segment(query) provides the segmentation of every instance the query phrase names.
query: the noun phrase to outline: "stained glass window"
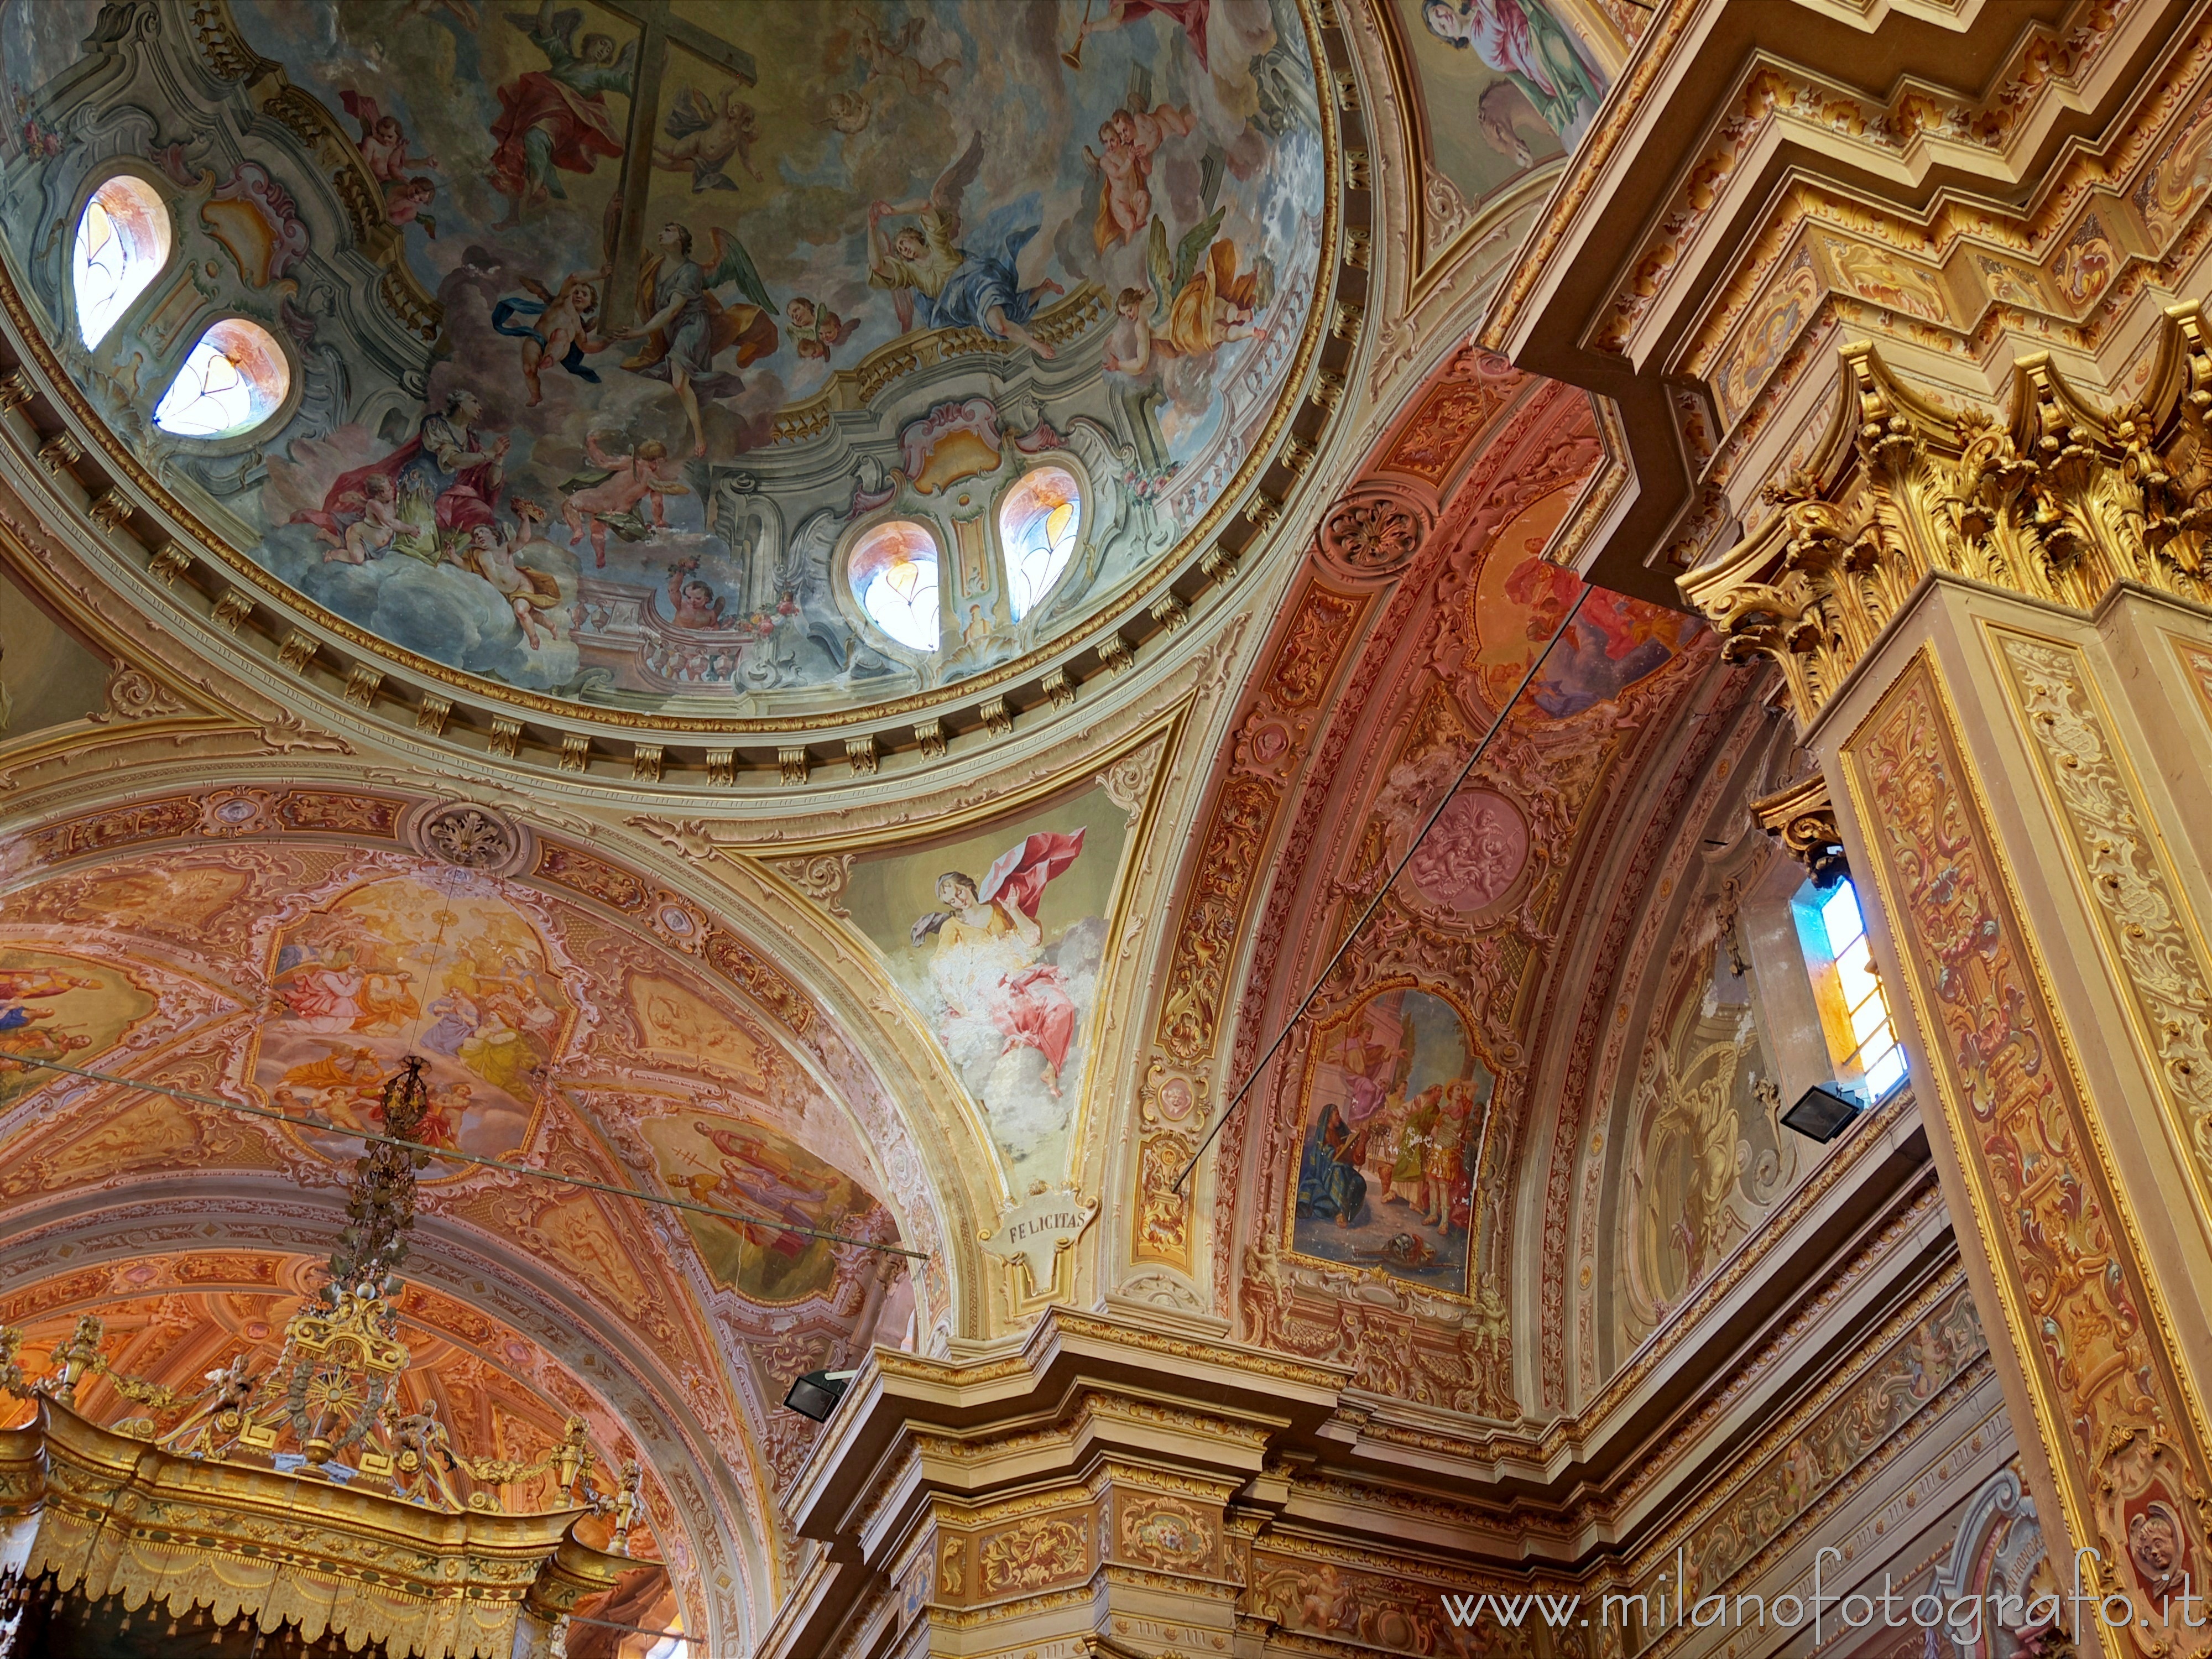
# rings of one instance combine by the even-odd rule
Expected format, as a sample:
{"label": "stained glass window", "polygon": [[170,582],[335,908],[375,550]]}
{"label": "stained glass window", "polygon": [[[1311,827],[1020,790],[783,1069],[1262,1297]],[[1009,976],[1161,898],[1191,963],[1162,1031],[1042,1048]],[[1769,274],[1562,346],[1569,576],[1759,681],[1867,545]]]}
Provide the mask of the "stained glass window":
{"label": "stained glass window", "polygon": [[1809,883],[1797,894],[1793,907],[1830,1048],[1842,1083],[1863,1085],[1869,1100],[1879,1100],[1904,1079],[1907,1068],[1885,991],[1872,959],[1863,918],[1852,882],[1845,876],[1827,885]]}
{"label": "stained glass window", "polygon": [[154,413],[155,424],[165,432],[185,437],[220,438],[242,432],[261,422],[282,404],[289,386],[289,365],[269,331],[244,319],[229,318],[212,325],[195,344]]}
{"label": "stained glass window", "polygon": [[78,224],[72,252],[71,270],[80,336],[88,349],[98,343],[163,267],[172,246],[172,225],[167,208],[152,185],[134,175],[118,174],[102,184],[87,204]]}
{"label": "stained glass window", "polygon": [[912,649],[934,653],[940,646],[939,561],[936,542],[921,525],[905,520],[890,520],[871,528],[854,546],[848,564],[848,579],[853,592],[869,617],[891,638]]}
{"label": "stained glass window", "polygon": [[1013,617],[1017,621],[1042,602],[1067,566],[1076,549],[1082,511],[1079,481],[1063,467],[1042,466],[1025,473],[1007,494],[1000,511],[1000,526]]}

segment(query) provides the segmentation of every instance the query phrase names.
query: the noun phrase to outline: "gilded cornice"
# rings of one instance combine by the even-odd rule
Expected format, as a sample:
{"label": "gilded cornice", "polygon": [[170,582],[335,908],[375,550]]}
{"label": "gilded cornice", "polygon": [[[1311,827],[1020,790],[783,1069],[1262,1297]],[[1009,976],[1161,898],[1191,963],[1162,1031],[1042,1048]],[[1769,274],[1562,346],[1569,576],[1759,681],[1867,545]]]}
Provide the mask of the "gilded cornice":
{"label": "gilded cornice", "polygon": [[526,1613],[544,1626],[589,1594],[611,1589],[629,1563],[578,1544],[568,1530],[580,1510],[539,1516],[440,1512],[393,1498],[251,1467],[179,1457],[94,1426],[43,1399],[29,1427],[0,1431],[0,1510],[24,1577],[50,1573],[91,1601],[113,1594],[132,1608],[156,1599],[176,1615],[208,1603],[219,1626],[247,1610],[265,1627],[294,1621],[311,1643],[330,1632],[350,1647],[376,1642],[394,1653],[507,1659]]}

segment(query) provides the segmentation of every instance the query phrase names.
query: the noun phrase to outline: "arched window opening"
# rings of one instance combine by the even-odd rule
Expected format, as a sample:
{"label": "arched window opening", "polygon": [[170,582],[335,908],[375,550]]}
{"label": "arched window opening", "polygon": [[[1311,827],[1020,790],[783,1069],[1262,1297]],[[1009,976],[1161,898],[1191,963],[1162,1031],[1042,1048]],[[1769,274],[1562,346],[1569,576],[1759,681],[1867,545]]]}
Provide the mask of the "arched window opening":
{"label": "arched window opening", "polygon": [[1009,582],[1012,616],[1018,620],[1041,602],[1066,568],[1075,550],[1080,525],[1081,495],[1078,480],[1063,468],[1045,465],[1024,474],[1010,490],[1000,510],[1000,535]]}
{"label": "arched window opening", "polygon": [[1907,1068],[1887,999],[1872,959],[1863,915],[1851,879],[1839,875],[1828,883],[1808,881],[1793,899],[1793,910],[1838,1082],[1863,1090],[1868,1103],[1881,1099],[1905,1078]]}
{"label": "arched window opening", "polygon": [[242,319],[230,318],[212,325],[196,343],[154,412],[155,425],[173,435],[215,440],[243,432],[261,422],[283,403],[289,385],[289,366],[273,337],[264,328]]}
{"label": "arched window opening", "polygon": [[870,617],[890,637],[913,650],[934,653],[940,646],[939,562],[936,542],[921,525],[907,520],[891,520],[871,528],[854,547],[848,562],[848,579],[854,596]]}
{"label": "arched window opening", "polygon": [[170,253],[173,233],[167,207],[154,187],[132,174],[118,174],[102,184],[89,199],[79,220],[72,253],[72,279],[80,336],[87,349],[96,345],[161,270]]}

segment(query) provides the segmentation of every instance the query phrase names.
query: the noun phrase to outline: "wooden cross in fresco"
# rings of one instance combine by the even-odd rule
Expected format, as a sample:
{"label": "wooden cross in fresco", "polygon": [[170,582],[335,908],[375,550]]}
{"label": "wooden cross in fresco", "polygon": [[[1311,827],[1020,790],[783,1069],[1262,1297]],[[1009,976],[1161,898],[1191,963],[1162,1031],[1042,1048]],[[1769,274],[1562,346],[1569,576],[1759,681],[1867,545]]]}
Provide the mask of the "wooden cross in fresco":
{"label": "wooden cross in fresco", "polygon": [[611,273],[604,305],[615,325],[643,319],[634,309],[647,233],[645,213],[653,176],[652,149],[659,123],[662,82],[671,42],[691,52],[749,88],[758,84],[755,59],[744,50],[674,14],[672,0],[597,0],[604,9],[633,24],[640,31],[627,133],[617,184]]}

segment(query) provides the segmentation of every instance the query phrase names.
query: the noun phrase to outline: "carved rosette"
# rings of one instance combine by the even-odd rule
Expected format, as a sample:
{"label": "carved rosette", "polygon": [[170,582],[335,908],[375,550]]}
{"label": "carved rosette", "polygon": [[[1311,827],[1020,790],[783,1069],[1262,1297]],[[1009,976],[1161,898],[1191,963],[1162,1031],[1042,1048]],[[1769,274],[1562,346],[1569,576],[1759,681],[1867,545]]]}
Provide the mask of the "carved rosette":
{"label": "carved rosette", "polygon": [[1419,504],[1395,491],[1364,489],[1339,499],[1324,519],[1319,534],[1320,549],[1331,563],[1352,576],[1370,579],[1394,574],[1409,562],[1420,548],[1431,526],[1431,514]]}
{"label": "carved rosette", "polygon": [[1808,726],[1923,579],[1939,571],[2086,611],[2119,582],[2140,583],[2199,604],[2212,603],[2206,536],[2212,531],[2212,362],[2197,307],[2174,308],[2141,404],[2107,412],[2070,387],[2045,355],[2017,362],[2010,423],[1978,410],[1954,415],[1901,384],[1868,343],[1842,348],[1842,398],[1820,456],[1809,469],[1765,490],[1778,513],[1733,554],[1680,578],[1682,592],[1725,635],[1732,659],[1765,654],[1781,666],[1799,722]]}
{"label": "carved rosette", "polygon": [[410,812],[403,828],[403,840],[422,855],[434,861],[488,876],[514,875],[530,866],[536,845],[529,831],[492,808],[466,802],[428,803]]}

